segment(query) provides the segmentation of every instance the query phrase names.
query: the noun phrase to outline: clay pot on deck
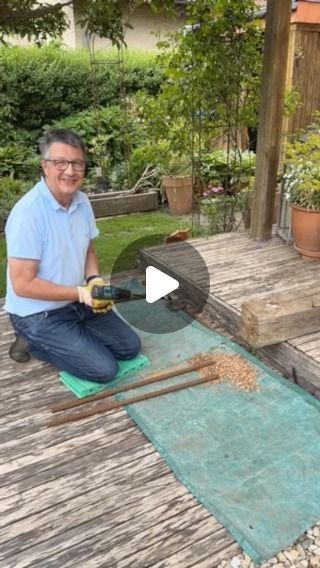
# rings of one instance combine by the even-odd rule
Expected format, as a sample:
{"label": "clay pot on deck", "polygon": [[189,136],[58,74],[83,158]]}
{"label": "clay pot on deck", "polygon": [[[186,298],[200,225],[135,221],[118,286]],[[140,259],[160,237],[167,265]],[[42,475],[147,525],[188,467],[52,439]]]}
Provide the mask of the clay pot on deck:
{"label": "clay pot on deck", "polygon": [[193,183],[192,176],[162,176],[162,186],[166,194],[170,211],[172,215],[184,215],[192,212],[193,198]]}
{"label": "clay pot on deck", "polygon": [[291,213],[292,231],[294,239],[294,248],[302,255],[311,258],[320,259],[320,211],[316,211],[302,208],[298,206],[291,204]]}

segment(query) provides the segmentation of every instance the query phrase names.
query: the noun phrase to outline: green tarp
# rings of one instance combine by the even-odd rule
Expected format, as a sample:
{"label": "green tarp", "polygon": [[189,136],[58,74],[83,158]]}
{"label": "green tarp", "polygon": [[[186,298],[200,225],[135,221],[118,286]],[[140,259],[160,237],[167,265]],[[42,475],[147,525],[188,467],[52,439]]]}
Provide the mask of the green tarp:
{"label": "green tarp", "polygon": [[[210,352],[217,353],[239,354],[256,369],[258,389],[252,392],[244,392],[227,382],[206,384],[127,406],[127,411],[163,457],[177,477],[218,521],[222,523],[252,559],[260,563],[292,543],[309,527],[320,519],[320,402],[300,388],[277,375],[236,344],[194,322],[181,330],[170,334],[149,334],[140,332],[144,354],[150,361],[150,365],[131,378],[124,378],[125,383],[186,360],[197,354]],[[139,328],[139,320],[144,318],[144,301],[135,301],[121,307],[121,314],[126,311],[130,322],[135,321]],[[160,330],[168,318],[189,318],[182,312],[170,312],[163,302],[159,301],[157,320]],[[177,382],[186,381],[197,374],[191,373],[158,384],[142,388],[139,393]],[[129,392],[116,398],[132,396],[133,392]]]}
{"label": "green tarp", "polygon": [[[176,333],[160,335],[141,333],[144,352],[152,362],[147,372],[168,367],[200,353],[211,352],[239,354],[256,369],[258,390],[246,393],[227,382],[206,384],[161,397],[128,406],[127,411],[160,453],[177,477],[191,492],[228,530],[244,550],[255,561],[262,562],[292,543],[308,528],[320,519],[320,402],[299,387],[273,372],[241,347],[195,322]],[[171,312],[159,301],[159,323],[169,317],[186,318],[184,312]],[[143,301],[139,310],[135,302],[127,305],[131,321],[143,318]],[[181,382],[182,377],[177,377],[170,382]],[[194,373],[182,379],[189,380]]]}

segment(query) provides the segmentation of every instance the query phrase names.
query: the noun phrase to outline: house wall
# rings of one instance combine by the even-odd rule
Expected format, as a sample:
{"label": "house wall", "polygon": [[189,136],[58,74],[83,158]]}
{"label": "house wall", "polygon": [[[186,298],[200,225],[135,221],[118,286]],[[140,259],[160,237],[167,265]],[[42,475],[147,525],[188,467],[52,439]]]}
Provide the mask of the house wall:
{"label": "house wall", "polygon": [[[182,25],[181,20],[172,18],[172,19],[167,18],[162,15],[155,14],[146,6],[140,6],[131,16],[123,3],[123,12],[124,16],[130,23],[133,29],[128,29],[125,38],[128,48],[133,48],[143,50],[154,50],[158,41],[166,39],[166,34],[174,32]],[[62,37],[62,41],[68,48],[89,48],[89,40],[85,32],[80,26],[76,24],[77,18],[77,14],[73,7],[66,7],[65,10],[69,20],[69,27],[64,33]],[[14,45],[25,46],[34,44],[29,42],[26,38],[22,39],[18,36],[12,36],[9,41]],[[112,44],[106,40],[97,37],[95,40],[95,48],[99,49],[108,47]],[[55,4],[57,0],[45,0],[50,4]]]}
{"label": "house wall", "polygon": [[[76,27],[74,17],[74,12],[72,7],[66,7],[64,10],[66,13],[69,20],[69,25],[68,29],[64,32],[62,39],[63,43],[68,47],[71,48],[75,48],[77,47],[76,42]],[[49,0],[48,4],[49,3],[53,4],[56,2],[53,0]]]}
{"label": "house wall", "polygon": [[[154,14],[147,6],[142,6],[135,10],[131,15],[123,4],[123,13],[124,17],[131,25],[132,29],[128,28],[126,32],[125,39],[128,48],[144,50],[154,50],[158,41],[166,39],[168,33],[174,33],[182,24],[181,20],[175,19],[170,19],[158,14]],[[77,24],[75,27],[75,47],[79,48],[88,47],[88,39],[84,31]],[[112,46],[110,42],[97,36],[95,39],[95,48],[99,49]],[[77,16],[75,12],[75,20],[77,20]]]}

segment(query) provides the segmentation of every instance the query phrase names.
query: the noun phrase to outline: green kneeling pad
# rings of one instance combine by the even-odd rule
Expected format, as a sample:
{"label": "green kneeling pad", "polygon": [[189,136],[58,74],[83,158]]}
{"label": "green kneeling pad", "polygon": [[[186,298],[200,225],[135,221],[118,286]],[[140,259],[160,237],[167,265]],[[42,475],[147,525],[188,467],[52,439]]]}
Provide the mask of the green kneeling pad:
{"label": "green kneeling pad", "polygon": [[81,398],[93,395],[105,389],[115,386],[115,383],[129,375],[137,372],[142,368],[147,366],[151,363],[146,356],[140,354],[130,360],[117,360],[118,366],[118,371],[114,380],[104,384],[99,383],[82,379],[79,378],[65,371],[61,371],[59,374],[59,378],[66,388],[73,392],[78,398]]}

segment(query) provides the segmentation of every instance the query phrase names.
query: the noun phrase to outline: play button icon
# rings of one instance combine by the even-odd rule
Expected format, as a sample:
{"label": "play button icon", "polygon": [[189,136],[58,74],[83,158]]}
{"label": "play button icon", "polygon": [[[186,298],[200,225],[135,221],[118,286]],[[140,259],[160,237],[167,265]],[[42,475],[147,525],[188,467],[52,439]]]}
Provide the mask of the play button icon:
{"label": "play button icon", "polygon": [[[205,262],[199,251],[189,241],[177,242],[165,244],[166,235],[152,233],[138,239],[134,240],[123,248],[114,263],[110,279],[110,284],[116,287],[130,289],[134,297],[129,301],[119,301],[115,303],[114,309],[120,317],[133,327],[147,336],[179,332],[189,325],[202,311],[207,302],[210,289],[210,276]],[[151,339],[142,334],[142,340],[144,345]],[[131,276],[125,272],[134,268],[138,270]],[[188,310],[189,301],[193,305],[191,317]],[[121,233],[118,240],[121,241]]]}
{"label": "play button icon", "polygon": [[162,298],[179,287],[179,282],[175,279],[154,267],[149,265],[146,269],[146,301],[151,304]]}

